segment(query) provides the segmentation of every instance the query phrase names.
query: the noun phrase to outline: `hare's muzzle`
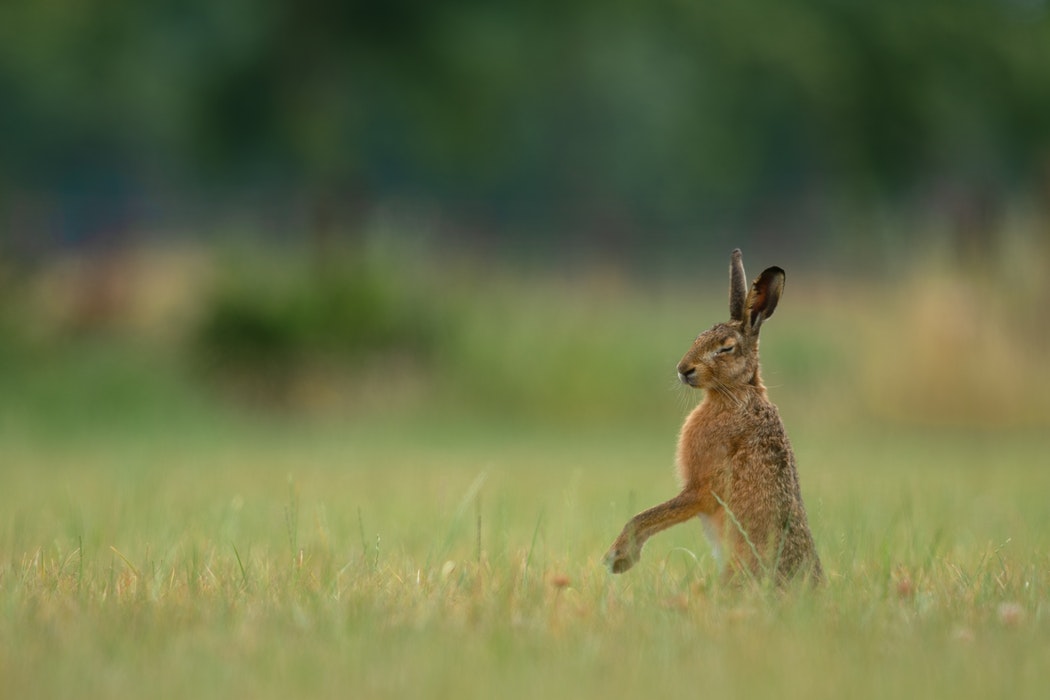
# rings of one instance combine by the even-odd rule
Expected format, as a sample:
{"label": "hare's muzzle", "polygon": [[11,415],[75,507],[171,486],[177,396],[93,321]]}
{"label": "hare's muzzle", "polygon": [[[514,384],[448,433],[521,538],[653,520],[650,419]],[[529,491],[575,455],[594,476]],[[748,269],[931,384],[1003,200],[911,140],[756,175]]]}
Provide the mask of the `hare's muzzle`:
{"label": "hare's muzzle", "polygon": [[695,382],[697,378],[697,371],[695,367],[688,367],[680,365],[678,369],[678,376],[680,381],[684,384],[691,386],[696,386]]}

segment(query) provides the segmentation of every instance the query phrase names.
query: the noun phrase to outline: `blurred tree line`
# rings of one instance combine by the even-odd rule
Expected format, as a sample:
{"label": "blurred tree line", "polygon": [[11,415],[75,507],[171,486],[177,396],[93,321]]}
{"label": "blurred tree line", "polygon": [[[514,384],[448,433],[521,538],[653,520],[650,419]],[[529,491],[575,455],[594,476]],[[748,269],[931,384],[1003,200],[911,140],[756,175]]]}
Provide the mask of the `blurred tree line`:
{"label": "blurred tree line", "polygon": [[1046,203],[1050,179],[1050,24],[1045,0],[756,0],[733,2],[590,0],[501,4],[475,0],[356,2],[161,1],[144,3],[7,0],[0,5],[0,196],[9,242],[25,253],[45,245],[90,243],[235,213],[258,225],[321,231],[353,228],[389,201],[471,239],[496,231],[507,241],[601,243],[616,251],[659,242],[669,251],[726,226],[760,235],[794,231],[798,248],[819,246],[842,232],[842,223],[884,207],[935,212],[959,221],[960,235],[982,237],[1005,199]]}

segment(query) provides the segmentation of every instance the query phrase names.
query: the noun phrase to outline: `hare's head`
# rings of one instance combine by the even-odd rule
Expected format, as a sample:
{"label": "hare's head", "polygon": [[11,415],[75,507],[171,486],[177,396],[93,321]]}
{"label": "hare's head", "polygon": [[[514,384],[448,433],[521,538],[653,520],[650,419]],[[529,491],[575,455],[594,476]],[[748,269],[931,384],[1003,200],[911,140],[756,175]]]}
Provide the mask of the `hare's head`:
{"label": "hare's head", "polygon": [[758,337],[761,324],[774,313],[784,287],[785,273],[780,267],[769,267],[756,278],[749,291],[747,287],[741,252],[738,248],[731,254],[729,303],[730,309],[730,321],[716,325],[698,336],[678,366],[678,376],[682,382],[694,387],[708,389],[726,389],[731,387],[758,383]]}

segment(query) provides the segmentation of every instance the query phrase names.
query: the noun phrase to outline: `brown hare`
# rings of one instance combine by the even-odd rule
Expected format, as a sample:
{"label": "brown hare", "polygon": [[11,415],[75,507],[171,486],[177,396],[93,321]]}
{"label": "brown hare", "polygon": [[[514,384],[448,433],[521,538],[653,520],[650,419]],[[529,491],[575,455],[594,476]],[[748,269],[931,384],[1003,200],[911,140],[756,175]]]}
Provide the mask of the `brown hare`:
{"label": "brown hare", "polygon": [[706,390],[702,401],[685,420],[678,442],[677,465],[683,488],[676,497],[636,515],[625,526],[604,559],[613,574],[627,571],[639,560],[642,547],[653,534],[698,515],[727,579],[748,578],[755,581],[770,579],[779,585],[800,577],[816,583],[823,580],[823,572],[809,527],[801,494],[795,458],[777,409],[769,399],[759,374],[759,329],[775,310],[784,287],[785,273],[780,267],[770,267],[761,273],[748,291],[740,250],[732,251],[730,271],[730,320],[701,333],[678,365],[678,377],[685,385]]}

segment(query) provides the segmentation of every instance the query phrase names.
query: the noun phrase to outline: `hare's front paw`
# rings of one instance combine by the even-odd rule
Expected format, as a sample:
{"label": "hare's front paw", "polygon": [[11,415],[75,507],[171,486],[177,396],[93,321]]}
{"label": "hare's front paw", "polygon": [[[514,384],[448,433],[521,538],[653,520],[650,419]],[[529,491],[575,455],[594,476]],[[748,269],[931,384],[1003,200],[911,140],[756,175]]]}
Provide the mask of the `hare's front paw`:
{"label": "hare's front paw", "polygon": [[623,542],[618,540],[610,549],[604,558],[604,562],[611,572],[617,574],[622,573],[630,569],[640,558],[640,554],[641,548],[629,542]]}

